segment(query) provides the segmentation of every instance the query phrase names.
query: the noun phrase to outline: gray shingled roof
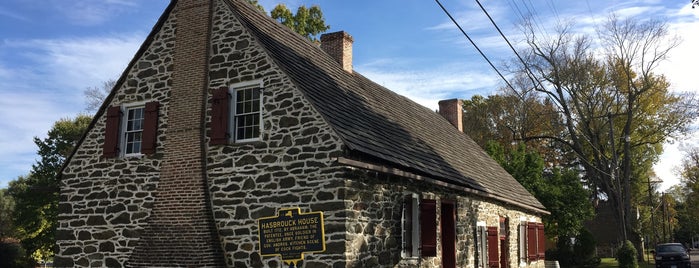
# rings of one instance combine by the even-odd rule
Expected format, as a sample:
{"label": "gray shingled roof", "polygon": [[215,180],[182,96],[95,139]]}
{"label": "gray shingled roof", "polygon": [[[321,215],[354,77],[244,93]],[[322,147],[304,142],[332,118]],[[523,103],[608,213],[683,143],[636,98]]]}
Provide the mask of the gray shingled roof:
{"label": "gray shingled roof", "polygon": [[536,208],[545,209],[543,205],[492,159],[469,137],[458,130],[438,114],[373,82],[360,74],[346,72],[335,60],[316,45],[290,30],[243,1],[227,0],[231,9],[274,60],[289,76],[343,140],[349,150],[378,159],[405,170],[418,172],[436,179],[508,199]]}

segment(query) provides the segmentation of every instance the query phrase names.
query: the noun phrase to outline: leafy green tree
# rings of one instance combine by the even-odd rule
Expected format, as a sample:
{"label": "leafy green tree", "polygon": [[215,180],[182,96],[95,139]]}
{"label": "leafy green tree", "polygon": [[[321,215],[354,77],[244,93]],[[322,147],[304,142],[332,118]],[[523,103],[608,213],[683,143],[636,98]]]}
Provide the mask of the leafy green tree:
{"label": "leafy green tree", "polygon": [[570,27],[562,26],[556,35],[551,38],[538,35],[534,23],[527,23],[522,27],[528,48],[520,53],[524,59],[518,70],[532,77],[531,82],[515,90],[519,92],[537,92],[543,98],[549,99],[562,119],[563,133],[554,130],[524,139],[545,139],[554,140],[568,148],[576,155],[589,187],[596,192],[594,196],[605,196],[616,210],[615,216],[620,223],[618,231],[618,241],[630,240],[640,246],[640,235],[636,215],[634,195],[640,192],[640,186],[635,193],[632,188],[639,175],[649,176],[648,166],[638,166],[636,159],[653,162],[662,151],[661,143],[686,131],[698,112],[693,95],[674,94],[668,91],[669,84],[662,75],[655,73],[659,62],[664,60],[671,49],[677,46],[679,40],[670,35],[666,23],[655,20],[621,20],[613,16],[600,29],[597,36],[575,34]]}
{"label": "leafy green tree", "polygon": [[8,237],[14,237],[15,233],[15,229],[12,221],[12,217],[15,205],[12,196],[9,195],[7,189],[0,189],[0,239]]}
{"label": "leafy green tree", "polygon": [[679,201],[676,208],[677,212],[678,227],[676,233],[676,237],[685,240],[682,242],[690,242],[692,237],[699,237],[699,222],[696,220],[699,219],[699,206],[695,205],[699,203],[699,148],[692,148],[687,151],[681,167],[681,176],[683,185],[676,190],[675,199]]}
{"label": "leafy green tree", "polygon": [[501,145],[506,153],[516,149],[518,143],[525,143],[528,149],[538,152],[544,158],[546,167],[561,167],[569,165],[571,158],[564,148],[554,140],[546,139],[536,139],[530,138],[553,132],[563,133],[561,119],[549,100],[537,98],[534,94],[525,94],[519,95],[513,94],[511,90],[502,90],[498,94],[485,97],[478,95],[472,96],[471,99],[463,100],[463,118],[464,132],[476,141],[482,148],[486,148],[488,141],[495,141]]}
{"label": "leafy green tree", "polygon": [[322,12],[319,6],[315,5],[308,8],[303,5],[299,7],[294,15],[284,4],[278,4],[270,13],[271,17],[277,20],[282,24],[310,40],[317,42],[317,35],[328,30],[331,26],[326,25]]}
{"label": "leafy green tree", "polygon": [[552,238],[559,236],[559,240],[577,236],[579,232],[583,227],[583,223],[593,217],[593,211],[590,200],[590,193],[583,186],[579,179],[580,173],[573,169],[563,169],[555,168],[551,170],[545,169],[543,160],[536,152],[528,151],[526,145],[520,144],[515,151],[505,153],[502,146],[495,142],[490,142],[486,148],[487,152],[506,170],[544,205],[551,214],[543,217],[547,236]]}
{"label": "leafy green tree", "polygon": [[52,256],[53,249],[55,242],[54,235],[57,223],[57,210],[59,199],[59,183],[57,176],[64,162],[78,142],[90,123],[91,117],[84,115],[80,115],[73,119],[61,119],[55,123],[45,139],[34,138],[34,142],[38,147],[38,155],[42,158],[34,164],[29,175],[10,182],[8,191],[15,201],[15,208],[13,214],[14,224],[19,233],[18,237],[22,240],[22,245],[29,255],[42,259],[46,259]]}
{"label": "leafy green tree", "polygon": [[258,0],[248,0],[249,3],[256,7],[263,13],[265,13],[264,7],[260,4],[259,4]]}

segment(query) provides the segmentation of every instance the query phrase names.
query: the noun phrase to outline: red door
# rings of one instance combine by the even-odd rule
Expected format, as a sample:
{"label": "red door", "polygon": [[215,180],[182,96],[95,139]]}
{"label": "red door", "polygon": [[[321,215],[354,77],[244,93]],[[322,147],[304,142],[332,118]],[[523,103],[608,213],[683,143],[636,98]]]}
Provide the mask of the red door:
{"label": "red door", "polygon": [[441,218],[442,252],[442,267],[447,268],[451,268],[456,267],[456,240],[455,225],[456,221],[455,212],[455,207],[454,203],[448,202],[443,202],[441,206]]}

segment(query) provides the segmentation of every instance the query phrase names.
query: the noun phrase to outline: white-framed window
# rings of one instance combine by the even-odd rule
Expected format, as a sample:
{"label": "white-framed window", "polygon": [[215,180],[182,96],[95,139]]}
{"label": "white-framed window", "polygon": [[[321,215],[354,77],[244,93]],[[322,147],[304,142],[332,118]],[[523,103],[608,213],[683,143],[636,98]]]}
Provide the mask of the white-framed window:
{"label": "white-framed window", "polygon": [[231,85],[230,89],[230,93],[232,97],[231,108],[231,112],[230,129],[232,133],[232,138],[234,142],[242,142],[257,141],[261,139],[262,127],[262,81],[250,81],[252,82],[239,83]]}
{"label": "white-framed window", "polygon": [[419,257],[420,235],[419,203],[419,196],[415,193],[409,193],[404,196],[401,225],[402,229],[402,257],[407,258],[415,258]]}
{"label": "white-framed window", "polygon": [[521,266],[526,266],[528,258],[527,251],[527,221],[521,219],[520,222],[518,230],[518,257],[520,265]]}
{"label": "white-framed window", "polygon": [[143,155],[150,155],[156,152],[157,145],[159,102],[155,101],[150,101],[111,106],[106,109],[103,148],[102,157],[108,158],[121,157],[139,157]]}
{"label": "white-framed window", "polygon": [[121,144],[120,148],[124,148],[121,150],[122,156],[126,157],[131,156],[136,156],[141,155],[141,151],[143,139],[143,133],[145,114],[145,103],[137,103],[133,104],[129,104],[122,107],[121,131]]}
{"label": "white-framed window", "polygon": [[475,232],[476,242],[475,246],[476,268],[488,268],[488,246],[487,235],[488,237],[487,228],[485,222],[477,222]]}

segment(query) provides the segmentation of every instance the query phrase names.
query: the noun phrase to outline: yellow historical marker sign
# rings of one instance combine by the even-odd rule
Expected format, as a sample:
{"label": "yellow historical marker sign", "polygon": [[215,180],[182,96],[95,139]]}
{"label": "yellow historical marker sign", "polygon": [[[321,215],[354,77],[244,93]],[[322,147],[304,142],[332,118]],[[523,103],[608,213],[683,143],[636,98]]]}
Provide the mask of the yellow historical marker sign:
{"label": "yellow historical marker sign", "polygon": [[323,215],[322,212],[301,213],[299,208],[292,208],[280,209],[277,216],[266,217],[258,219],[260,251],[262,256],[272,256],[279,255],[286,264],[292,264],[295,268],[297,262],[303,259],[305,253],[325,252],[325,241]]}

